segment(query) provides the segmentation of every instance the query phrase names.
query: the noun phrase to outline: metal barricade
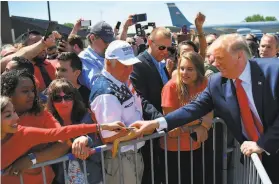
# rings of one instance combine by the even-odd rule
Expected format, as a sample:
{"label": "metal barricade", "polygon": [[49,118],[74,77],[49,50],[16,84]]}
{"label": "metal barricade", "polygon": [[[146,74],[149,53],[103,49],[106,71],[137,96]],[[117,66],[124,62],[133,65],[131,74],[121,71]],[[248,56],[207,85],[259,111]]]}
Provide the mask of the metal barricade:
{"label": "metal barricade", "polygon": [[[232,184],[252,184],[257,183],[269,184],[271,183],[269,178],[261,163],[257,154],[252,154],[252,159],[245,157],[244,164],[243,166],[240,162],[240,151],[239,146],[235,140],[234,148],[227,148],[227,128],[225,122],[219,118],[215,118],[212,125],[213,129],[213,163],[212,167],[213,171],[213,184],[217,183],[216,182],[216,143],[216,124],[221,124],[223,129],[223,142],[222,157],[223,161],[222,166],[222,184],[228,184],[227,169],[228,171],[227,162],[227,154],[233,151],[234,169],[233,176],[233,180]],[[119,145],[117,157],[119,162],[119,175],[120,173],[119,182],[120,184],[124,183],[123,164],[121,161],[121,147],[129,145],[133,145],[136,153],[137,151],[137,143],[144,141],[150,141],[151,173],[152,180],[152,184],[154,184],[154,166],[153,139],[162,137],[164,139],[165,169],[165,183],[168,184],[168,162],[167,139],[167,135],[164,131],[160,131],[151,135],[125,142],[121,142]],[[32,168],[37,168],[41,167],[42,171],[44,184],[46,184],[46,177],[44,167],[49,165],[63,162],[65,183],[68,184],[69,180],[67,176],[66,162],[70,160],[75,159],[72,154],[68,154],[58,159],[34,165]],[[105,151],[111,151],[112,145],[110,144],[104,145],[93,148],[94,152],[98,152],[101,153],[101,159],[103,179],[103,184],[106,184]],[[181,184],[181,167],[180,163],[181,159],[180,142],[180,136],[178,136],[178,171],[177,175],[178,179],[178,184]],[[191,159],[191,163],[189,163],[191,166],[191,184],[196,183],[193,179],[194,172],[193,165],[194,167],[193,158],[193,141],[190,137]],[[201,146],[202,152],[202,170],[203,184],[206,184],[205,177],[205,157],[204,142]],[[137,168],[137,154],[134,154],[134,160],[136,179],[139,174]],[[86,173],[86,163],[87,162],[83,161],[83,165],[84,173]],[[24,184],[22,175],[20,175],[20,183]],[[190,131],[193,131],[193,126]],[[85,181],[86,184],[89,182]],[[139,184],[138,181],[135,183]]]}
{"label": "metal barricade", "polygon": [[259,157],[256,153],[252,153],[250,157],[244,156],[243,158],[244,162],[243,165],[240,161],[241,155],[239,142],[235,141],[235,148],[233,154],[234,154],[233,159],[234,157],[233,180],[232,184],[272,184],[272,183],[269,177],[264,168],[260,158]]}

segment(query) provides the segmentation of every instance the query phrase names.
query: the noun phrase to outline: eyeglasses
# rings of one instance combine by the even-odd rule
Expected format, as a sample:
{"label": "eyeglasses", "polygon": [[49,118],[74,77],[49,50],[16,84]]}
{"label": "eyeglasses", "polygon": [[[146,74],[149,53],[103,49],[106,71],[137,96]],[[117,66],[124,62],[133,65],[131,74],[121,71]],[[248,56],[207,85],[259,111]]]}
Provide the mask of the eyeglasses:
{"label": "eyeglasses", "polygon": [[137,43],[133,42],[127,42],[131,45],[135,45]]}
{"label": "eyeglasses", "polygon": [[62,102],[63,98],[65,102],[66,101],[72,101],[73,99],[73,95],[71,94],[67,95],[61,96],[60,95],[56,95],[53,97],[53,101],[56,102]]}
{"label": "eyeglasses", "polygon": [[162,45],[158,45],[152,40],[150,40],[154,43],[153,44],[157,46],[160,51],[162,51],[166,49],[167,48],[169,50],[173,49],[171,48],[173,47],[169,47]]}

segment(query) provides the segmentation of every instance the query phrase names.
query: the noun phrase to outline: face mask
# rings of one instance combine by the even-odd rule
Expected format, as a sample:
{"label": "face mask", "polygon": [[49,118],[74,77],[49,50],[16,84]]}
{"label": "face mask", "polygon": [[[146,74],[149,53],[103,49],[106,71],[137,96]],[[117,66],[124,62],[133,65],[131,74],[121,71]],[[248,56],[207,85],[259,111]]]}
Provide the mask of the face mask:
{"label": "face mask", "polygon": [[[61,115],[66,115],[70,113],[71,113],[73,105],[73,101],[71,97],[70,99],[70,95],[67,95],[62,92],[60,94],[55,97],[54,96],[53,104],[55,108],[61,117]],[[59,100],[57,100],[58,98],[59,96]]]}

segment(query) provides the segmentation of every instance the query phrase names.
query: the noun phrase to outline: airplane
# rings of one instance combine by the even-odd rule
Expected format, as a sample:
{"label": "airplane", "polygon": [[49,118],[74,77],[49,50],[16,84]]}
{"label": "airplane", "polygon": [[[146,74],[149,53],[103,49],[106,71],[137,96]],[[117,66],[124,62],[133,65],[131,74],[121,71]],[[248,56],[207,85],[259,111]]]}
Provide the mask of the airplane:
{"label": "airplane", "polygon": [[[219,35],[221,34],[230,33],[248,34],[249,33],[274,33],[279,32],[279,21],[269,21],[265,22],[250,22],[234,23],[215,25],[204,25],[203,28],[204,32],[208,34],[211,33],[215,33]],[[186,25],[188,29],[194,29],[195,31],[195,25],[188,21],[183,14],[174,3],[166,3],[168,7],[170,14],[171,19],[173,26],[180,27],[180,28],[185,25]]]}

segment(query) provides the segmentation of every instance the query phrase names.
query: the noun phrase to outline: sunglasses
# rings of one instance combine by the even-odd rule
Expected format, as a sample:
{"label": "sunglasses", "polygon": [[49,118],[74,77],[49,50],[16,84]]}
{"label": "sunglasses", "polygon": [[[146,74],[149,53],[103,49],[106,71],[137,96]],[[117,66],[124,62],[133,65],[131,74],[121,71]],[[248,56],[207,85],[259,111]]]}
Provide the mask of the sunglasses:
{"label": "sunglasses", "polygon": [[69,95],[63,95],[65,96],[56,95],[53,97],[53,101],[56,102],[62,102],[63,98],[65,102],[66,101],[72,101],[73,99],[73,95],[71,94]]}
{"label": "sunglasses", "polygon": [[157,46],[160,51],[162,51],[166,49],[169,50],[173,49],[173,47],[169,47],[162,45],[158,45],[152,40],[150,40],[154,43],[153,44]]}
{"label": "sunglasses", "polygon": [[131,45],[135,45],[137,43],[133,42],[127,42]]}

